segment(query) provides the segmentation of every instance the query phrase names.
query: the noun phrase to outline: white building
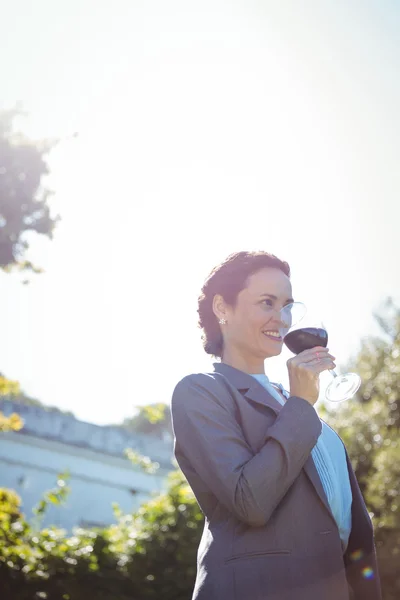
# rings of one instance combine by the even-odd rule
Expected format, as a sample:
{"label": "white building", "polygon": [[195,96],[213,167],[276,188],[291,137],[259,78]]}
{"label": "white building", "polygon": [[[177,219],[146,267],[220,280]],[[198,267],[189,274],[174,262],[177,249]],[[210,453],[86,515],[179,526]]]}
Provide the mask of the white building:
{"label": "white building", "polygon": [[[0,487],[13,489],[21,496],[23,504],[22,509],[29,519],[32,514],[32,508],[36,506],[45,491],[55,487],[59,474],[68,471],[70,476],[68,484],[71,489],[67,502],[61,506],[50,506],[43,522],[44,525],[54,524],[70,530],[74,526],[103,526],[115,521],[111,503],[117,503],[125,513],[135,510],[141,503],[163,489],[166,475],[172,468],[172,439],[160,440],[151,436],[134,434],[113,426],[100,426],[80,421],[72,416],[50,411],[40,407],[26,406],[3,399],[0,403],[0,409],[6,416],[16,411],[24,421],[24,427],[20,432],[0,433]],[[136,467],[123,455],[126,448],[130,448],[158,463],[160,467],[154,475],[146,474],[140,467]]]}

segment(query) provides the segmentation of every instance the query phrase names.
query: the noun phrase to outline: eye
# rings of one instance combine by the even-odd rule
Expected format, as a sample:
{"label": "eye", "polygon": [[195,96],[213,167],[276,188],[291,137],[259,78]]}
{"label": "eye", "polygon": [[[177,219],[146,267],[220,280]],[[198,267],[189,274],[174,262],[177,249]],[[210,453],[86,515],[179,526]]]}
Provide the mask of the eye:
{"label": "eye", "polygon": [[270,299],[264,299],[260,302],[265,306],[272,307],[273,305],[273,301]]}

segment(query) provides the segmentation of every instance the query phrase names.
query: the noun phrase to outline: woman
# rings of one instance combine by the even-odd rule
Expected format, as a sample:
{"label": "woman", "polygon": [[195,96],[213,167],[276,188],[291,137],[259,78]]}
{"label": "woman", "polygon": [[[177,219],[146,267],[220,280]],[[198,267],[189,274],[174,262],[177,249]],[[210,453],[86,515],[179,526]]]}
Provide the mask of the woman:
{"label": "woman", "polygon": [[172,413],[175,438],[175,456],[192,489],[205,516],[205,525],[198,553],[198,565],[193,600],[379,600],[381,596],[371,522],[341,439],[318,416],[314,408],[319,392],[319,374],[335,367],[334,358],[327,349],[321,347],[306,351],[287,361],[291,393],[270,384],[264,370],[264,360],[280,354],[283,347],[281,309],[293,301],[288,264],[265,252],[240,252],[231,256],[211,272],[202,289],[198,308],[205,352],[220,358],[213,372],[189,375],[176,385],[172,400]]}

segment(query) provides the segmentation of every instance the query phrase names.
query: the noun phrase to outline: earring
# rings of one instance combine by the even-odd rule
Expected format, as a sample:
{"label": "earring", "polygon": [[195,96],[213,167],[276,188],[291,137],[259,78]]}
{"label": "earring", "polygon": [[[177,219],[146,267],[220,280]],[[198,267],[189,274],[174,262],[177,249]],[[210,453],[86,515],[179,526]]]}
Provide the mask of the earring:
{"label": "earring", "polygon": [[224,319],[222,318],[220,319],[219,320],[219,324],[224,325],[228,322]]}

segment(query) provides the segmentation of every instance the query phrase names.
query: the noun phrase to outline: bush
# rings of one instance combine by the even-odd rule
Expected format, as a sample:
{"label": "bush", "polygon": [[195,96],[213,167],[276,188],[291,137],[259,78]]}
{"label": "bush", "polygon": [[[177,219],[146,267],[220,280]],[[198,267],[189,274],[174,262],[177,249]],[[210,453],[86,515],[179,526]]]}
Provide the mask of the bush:
{"label": "bush", "polygon": [[[20,502],[16,493],[5,490],[0,490],[0,587],[4,598],[15,600],[87,600],[88,596],[99,600],[142,600],[146,599],[183,600],[190,598],[194,583],[197,548],[202,528],[202,516],[193,497],[180,472],[171,473],[167,492],[144,504],[135,515],[124,515],[115,507],[116,523],[108,528],[96,530],[76,529],[70,537],[65,531],[54,527],[43,529],[29,524],[19,510]],[[46,503],[57,501],[63,486],[58,491],[53,489],[39,505],[38,513],[43,515]]]}
{"label": "bush", "polygon": [[356,398],[339,405],[336,409],[325,410],[325,417],[328,422],[339,434],[345,443],[373,521],[384,600],[398,600],[400,596],[400,573],[399,569],[400,549],[400,447],[399,439],[400,418],[400,311],[389,298],[382,313],[375,316],[381,328],[381,337],[364,339],[357,357],[349,367],[361,375],[363,383]]}

